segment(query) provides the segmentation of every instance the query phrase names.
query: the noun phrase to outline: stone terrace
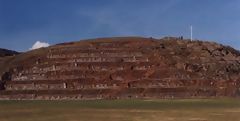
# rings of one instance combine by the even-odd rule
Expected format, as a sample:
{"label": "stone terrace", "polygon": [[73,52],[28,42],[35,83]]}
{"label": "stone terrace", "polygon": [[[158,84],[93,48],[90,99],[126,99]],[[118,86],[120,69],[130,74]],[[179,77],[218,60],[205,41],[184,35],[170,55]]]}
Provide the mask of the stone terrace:
{"label": "stone terrace", "polygon": [[[20,61],[3,74],[1,83],[2,87],[2,91],[0,91],[0,99],[46,99],[50,100],[71,99],[110,99],[133,98],[195,98],[218,97],[236,97],[240,95],[239,83],[240,79],[240,59],[238,53],[227,47],[215,43],[207,42],[182,40],[178,38],[164,38],[160,40],[149,38],[103,38],[101,39],[59,44],[45,49],[44,53],[38,54],[24,61]],[[27,53],[31,55],[32,51]]]}

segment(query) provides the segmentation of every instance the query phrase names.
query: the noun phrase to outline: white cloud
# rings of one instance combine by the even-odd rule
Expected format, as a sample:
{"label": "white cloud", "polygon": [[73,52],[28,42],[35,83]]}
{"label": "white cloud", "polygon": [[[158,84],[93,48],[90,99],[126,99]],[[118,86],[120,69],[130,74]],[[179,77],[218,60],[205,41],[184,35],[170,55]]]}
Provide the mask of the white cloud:
{"label": "white cloud", "polygon": [[29,49],[32,50],[44,47],[47,47],[51,45],[45,42],[42,42],[38,41]]}

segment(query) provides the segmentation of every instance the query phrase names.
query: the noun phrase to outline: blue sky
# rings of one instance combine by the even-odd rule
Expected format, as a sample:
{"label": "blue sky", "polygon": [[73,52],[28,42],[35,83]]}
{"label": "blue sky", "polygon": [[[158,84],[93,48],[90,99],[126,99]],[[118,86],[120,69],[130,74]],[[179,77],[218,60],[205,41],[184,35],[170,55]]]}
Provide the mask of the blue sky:
{"label": "blue sky", "polygon": [[237,49],[240,49],[240,0],[0,0],[0,48],[5,48],[20,51],[27,51],[37,41],[41,41],[53,44],[70,41],[75,41],[83,39],[101,37],[124,36],[139,36],[160,38],[164,36],[183,36],[188,39],[190,35],[189,25],[193,25],[193,30],[194,38],[197,39],[208,40],[232,46]]}

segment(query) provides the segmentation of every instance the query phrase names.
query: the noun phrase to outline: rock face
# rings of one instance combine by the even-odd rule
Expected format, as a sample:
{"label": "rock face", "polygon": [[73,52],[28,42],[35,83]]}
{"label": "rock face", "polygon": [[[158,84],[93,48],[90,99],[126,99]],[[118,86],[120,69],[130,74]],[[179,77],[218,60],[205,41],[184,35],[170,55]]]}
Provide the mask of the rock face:
{"label": "rock face", "polygon": [[6,59],[0,66],[1,70],[0,99],[92,99],[111,99],[134,98],[199,98],[222,97],[236,97],[240,96],[240,53],[232,48],[211,42],[195,41],[184,40],[172,37],[168,37],[161,39],[130,37],[122,37],[118,38],[105,38],[90,40],[83,40],[79,42],[65,43],[20,54],[10,59]]}

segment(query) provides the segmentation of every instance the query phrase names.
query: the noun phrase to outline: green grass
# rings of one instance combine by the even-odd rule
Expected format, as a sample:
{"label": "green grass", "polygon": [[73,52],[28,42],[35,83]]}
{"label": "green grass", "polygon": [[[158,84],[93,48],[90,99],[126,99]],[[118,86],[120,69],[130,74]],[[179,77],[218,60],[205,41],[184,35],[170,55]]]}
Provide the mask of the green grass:
{"label": "green grass", "polygon": [[0,121],[240,121],[240,100],[236,99],[188,99],[184,100],[102,100],[80,101],[0,101]]}

